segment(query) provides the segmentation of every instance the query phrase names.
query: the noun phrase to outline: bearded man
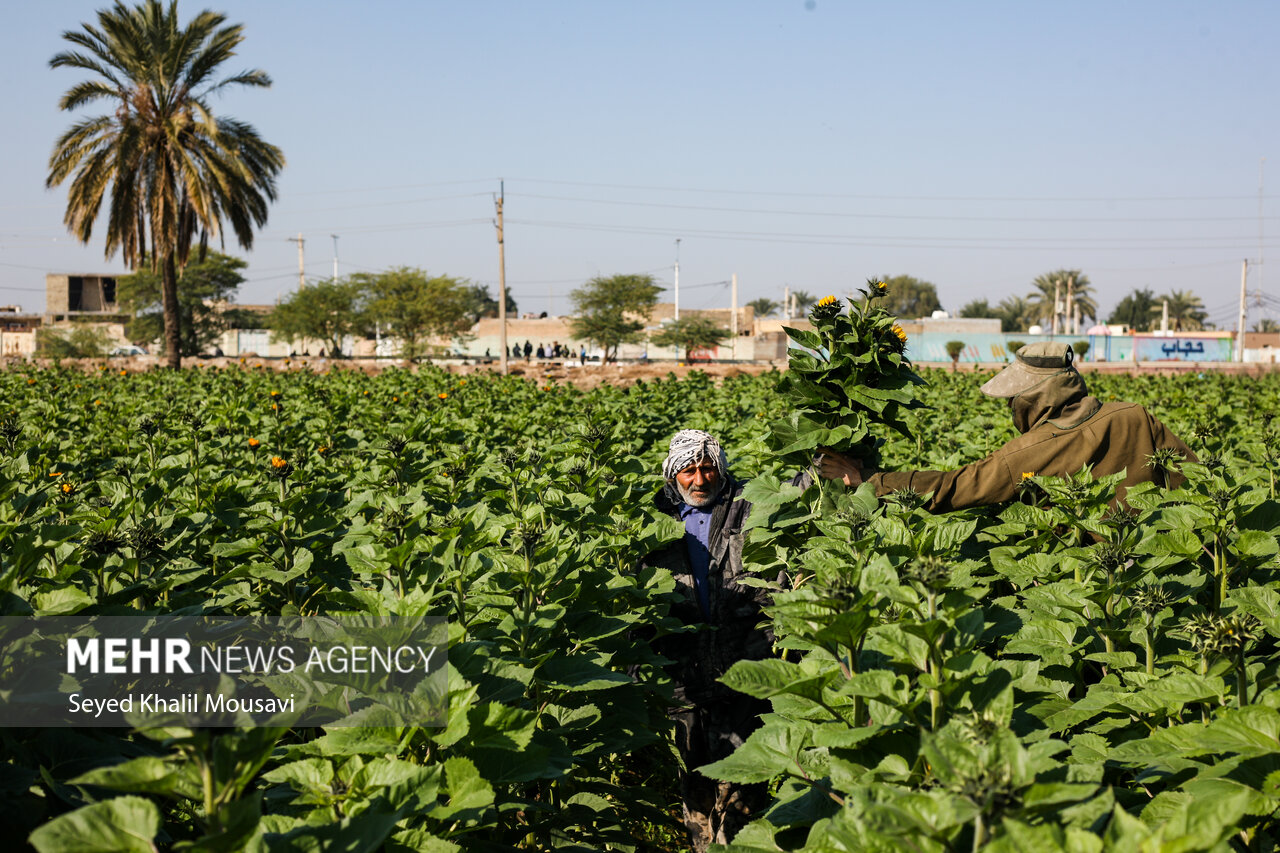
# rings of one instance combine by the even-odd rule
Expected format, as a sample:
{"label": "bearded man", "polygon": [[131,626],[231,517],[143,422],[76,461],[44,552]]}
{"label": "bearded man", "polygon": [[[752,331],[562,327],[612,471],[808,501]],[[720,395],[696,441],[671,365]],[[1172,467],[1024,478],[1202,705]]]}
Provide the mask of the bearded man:
{"label": "bearded man", "polygon": [[678,588],[671,614],[695,632],[669,634],[654,641],[655,651],[674,662],[666,668],[674,683],[675,707],[668,711],[676,727],[676,743],[684,763],[680,779],[685,821],[694,850],[704,851],[710,843],[725,844],[769,803],[764,784],[743,785],[716,781],[698,773],[696,768],[729,756],[760,723],[759,716],[771,709],[768,703],[734,691],[717,681],[736,661],[772,657],[772,633],[760,628],[769,591],[740,583],[747,576],[742,563],[742,528],[752,508],[741,496],[743,484],[732,476],[724,449],[713,435],[697,430],[682,430],[671,439],[663,467],[664,487],[654,500],[659,509],[684,522],[685,534],[682,539],[646,557],[645,565],[670,569]]}

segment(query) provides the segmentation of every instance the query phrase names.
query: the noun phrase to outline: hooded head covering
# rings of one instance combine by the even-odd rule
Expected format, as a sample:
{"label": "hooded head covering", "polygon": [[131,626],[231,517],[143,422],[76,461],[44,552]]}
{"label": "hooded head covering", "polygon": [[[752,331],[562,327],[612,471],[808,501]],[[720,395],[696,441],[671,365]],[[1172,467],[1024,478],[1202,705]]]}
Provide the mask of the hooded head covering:
{"label": "hooded head covering", "polygon": [[675,500],[680,500],[674,485],[675,475],[689,466],[705,459],[713,463],[719,475],[722,489],[728,478],[728,466],[726,453],[716,438],[707,432],[692,429],[678,431],[670,440],[668,455],[663,464],[663,476],[666,481],[668,494]]}
{"label": "hooded head covering", "polygon": [[1099,401],[1089,396],[1086,384],[1072,364],[1074,353],[1067,344],[1048,342],[1024,346],[1015,353],[1015,361],[982,386],[981,391],[989,396],[1009,399],[1015,426],[1022,434],[1047,421],[1065,429],[1077,426],[1097,412],[1101,405]]}
{"label": "hooded head covering", "polygon": [[999,398],[1010,398],[1015,397],[1047,378],[1068,369],[1072,369],[1074,353],[1066,343],[1043,342],[1023,346],[1014,353],[1015,361],[982,386],[980,390],[986,395]]}

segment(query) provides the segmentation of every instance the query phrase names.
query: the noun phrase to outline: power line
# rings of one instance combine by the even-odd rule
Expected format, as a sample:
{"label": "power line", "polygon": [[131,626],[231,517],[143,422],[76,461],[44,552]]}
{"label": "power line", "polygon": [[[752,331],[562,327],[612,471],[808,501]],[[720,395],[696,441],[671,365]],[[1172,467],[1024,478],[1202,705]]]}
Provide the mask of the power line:
{"label": "power line", "polygon": [[773,197],[911,201],[1052,202],[1153,202],[1163,203],[1173,201],[1254,201],[1257,195],[1165,196],[1100,196],[1096,197],[1076,196],[1055,197],[959,196],[907,196],[829,193],[810,193],[757,190],[722,189],[616,184],[607,184],[527,178],[513,178],[508,181],[523,181],[528,183],[613,189],[709,194],[769,196]]}
{"label": "power line", "polygon": [[770,209],[758,210],[730,207],[673,204],[658,202],[644,202],[562,196],[554,196],[513,193],[513,197],[627,206],[729,213],[834,218],[889,220],[968,222],[1116,223],[1205,222],[1257,222],[1257,216],[1227,217],[1036,217],[1016,216],[1000,217],[912,215],[904,214],[825,212]]}
{"label": "power line", "polygon": [[[1254,245],[1194,245],[1175,238],[1148,238],[1146,243],[1135,246],[1130,238],[1106,238],[1126,245],[1110,246],[1092,245],[1083,238],[1058,239],[1055,244],[1043,244],[1043,237],[1034,245],[992,245],[996,240],[1034,240],[1038,238],[936,238],[853,236],[834,234],[790,234],[774,232],[759,232],[639,226],[620,226],[572,222],[517,219],[507,221],[527,226],[659,236],[674,236],[678,234],[692,234],[717,240],[787,243],[791,244],[888,248],[1044,251],[1074,250],[1117,251],[1222,250],[1252,249]],[[929,241],[985,241],[969,245],[941,245]],[[1150,245],[1150,240],[1166,239],[1171,245]],[[897,241],[899,245],[885,246],[886,241]],[[1249,240],[1242,237],[1222,239]]]}

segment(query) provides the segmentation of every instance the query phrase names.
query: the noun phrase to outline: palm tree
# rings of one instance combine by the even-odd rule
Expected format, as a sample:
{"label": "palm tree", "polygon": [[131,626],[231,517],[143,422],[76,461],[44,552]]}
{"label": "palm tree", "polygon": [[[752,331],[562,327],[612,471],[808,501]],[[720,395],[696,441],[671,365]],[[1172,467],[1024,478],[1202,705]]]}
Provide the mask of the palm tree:
{"label": "palm tree", "polygon": [[275,199],[275,176],[285,163],[280,149],[265,142],[251,126],[231,118],[214,118],[208,103],[211,95],[231,85],[268,87],[271,79],[261,70],[243,71],[217,80],[214,75],[243,39],[241,25],[225,25],[225,16],[205,10],[180,27],[175,0],[166,6],[154,0],[130,8],[118,0],[112,8],[98,11],[97,26],[83,23],[81,31],[66,31],[62,37],[76,47],[54,56],[49,65],[84,70],[97,76],[68,88],[58,106],[69,111],[102,99],[114,104],[107,114],[80,120],[58,139],[51,157],[46,185],[52,188],[72,178],[64,221],[73,235],[86,244],[110,187],[106,219],[106,257],[121,251],[126,264],[135,269],[146,263],[161,273],[165,344],[170,368],[181,366],[177,278],[198,235],[201,255],[213,236],[225,245],[224,219],[242,247],[251,248],[254,228],[266,223],[268,201]]}
{"label": "palm tree", "polygon": [[1155,316],[1160,317],[1163,313],[1163,303],[1167,300],[1170,325],[1174,331],[1197,331],[1202,329],[1208,314],[1200,297],[1191,291],[1173,290],[1166,295],[1157,298],[1156,303],[1150,309]]}
{"label": "palm tree", "polygon": [[814,303],[818,298],[806,291],[800,290],[796,290],[790,293],[798,316],[803,317],[808,307]]}
{"label": "palm tree", "polygon": [[1078,307],[1082,321],[1086,318],[1095,319],[1097,315],[1097,305],[1091,294],[1093,289],[1087,276],[1078,270],[1059,270],[1036,277],[1032,284],[1036,288],[1027,296],[1034,307],[1035,319],[1051,326],[1054,310],[1055,289],[1064,307],[1064,313],[1070,318],[1074,310],[1072,306],[1067,305],[1069,292],[1071,302]]}
{"label": "palm tree", "polygon": [[745,306],[753,308],[755,317],[763,317],[772,315],[780,307],[780,303],[770,299],[761,297],[747,302]]}
{"label": "palm tree", "polygon": [[999,302],[995,309],[996,314],[1001,319],[1001,332],[1025,332],[1036,320],[1036,309],[1027,298],[1019,296],[1009,296]]}

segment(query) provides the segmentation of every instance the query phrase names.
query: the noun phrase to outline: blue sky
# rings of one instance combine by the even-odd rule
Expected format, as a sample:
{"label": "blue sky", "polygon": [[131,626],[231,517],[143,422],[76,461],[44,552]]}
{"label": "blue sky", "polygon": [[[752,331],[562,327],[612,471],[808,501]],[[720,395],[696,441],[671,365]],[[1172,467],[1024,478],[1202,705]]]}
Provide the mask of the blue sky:
{"label": "blue sky", "polygon": [[[268,224],[249,253],[242,303],[273,302],[297,285],[296,234],[304,234],[308,277],[331,276],[336,233],[340,274],[408,265],[497,285],[493,196],[505,180],[507,281],[522,310],[566,312],[569,291],[594,275],[645,271],[669,286],[678,238],[682,308],[728,306],[730,274],[738,274],[741,300],[781,297],[784,285],[820,294],[846,292],[870,276],[908,274],[936,283],[945,308],[1027,292],[1035,275],[1062,268],[1081,268],[1093,281],[1104,313],[1134,287],[1194,290],[1221,325],[1234,326],[1242,259],[1280,258],[1280,105],[1280,64],[1275,57],[1280,5],[1270,2],[851,2],[790,0],[703,2],[261,2],[180,3],[184,18],[210,7],[245,25],[246,38],[228,71],[260,67],[275,80],[268,90],[242,90],[214,100],[215,110],[251,123],[288,158]],[[57,98],[84,75],[48,67],[66,29],[76,29],[106,2],[9,4],[0,50],[6,81],[0,207],[0,300],[42,311],[44,272],[121,270],[119,259],[104,260],[101,234],[81,247],[61,225],[66,188],[43,188],[53,140],[79,116],[57,110]],[[1280,275],[1263,265],[1251,270],[1249,288],[1274,294]]]}

